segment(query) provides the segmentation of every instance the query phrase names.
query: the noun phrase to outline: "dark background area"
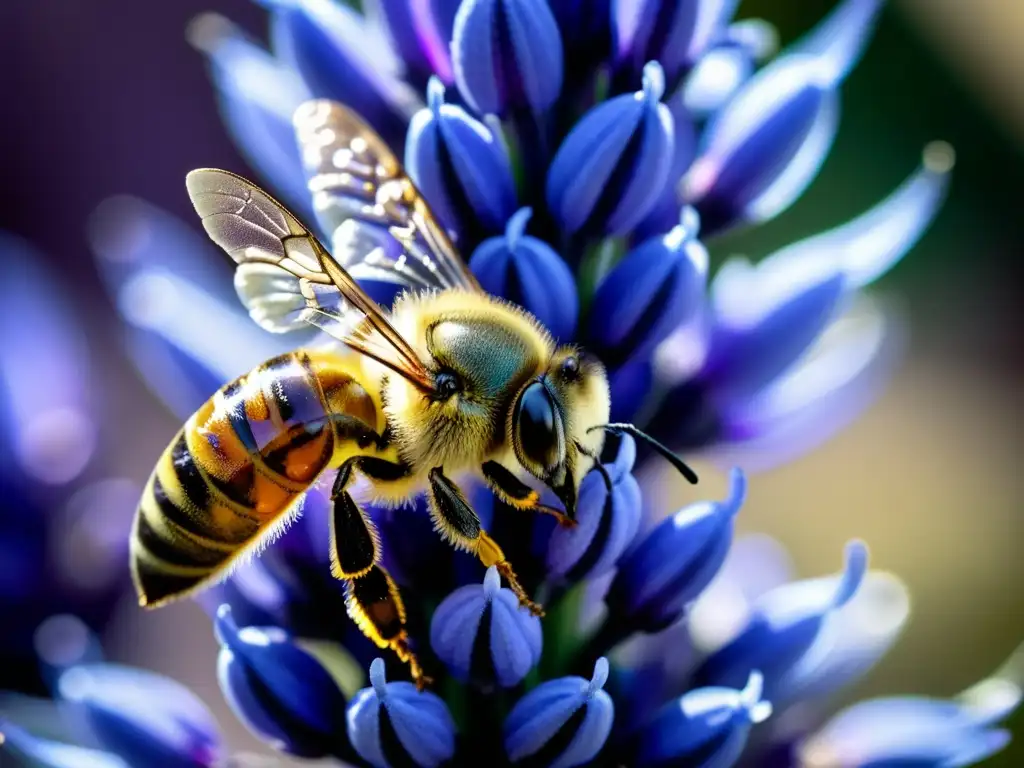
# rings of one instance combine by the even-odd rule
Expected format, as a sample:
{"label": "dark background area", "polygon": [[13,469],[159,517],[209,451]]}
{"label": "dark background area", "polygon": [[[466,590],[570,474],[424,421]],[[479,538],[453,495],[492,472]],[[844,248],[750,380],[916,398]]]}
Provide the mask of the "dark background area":
{"label": "dark background area", "polygon": [[[201,55],[187,45],[183,31],[196,13],[214,9],[258,36],[264,32],[264,10],[246,0],[174,0],[161,2],[125,0],[34,0],[0,4],[0,85],[4,98],[0,151],[0,228],[31,241],[64,275],[102,368],[101,385],[111,391],[105,417],[116,422],[123,446],[108,454],[108,463],[135,452],[131,439],[143,430],[140,470],[163,444],[172,425],[119,354],[116,317],[97,276],[85,235],[88,216],[105,196],[135,194],[189,221],[193,215],[184,188],[184,173],[197,166],[216,166],[247,172],[221,125]],[[897,4],[886,10],[866,57],[844,86],[843,115],[838,141],[818,180],[796,205],[774,222],[716,245],[715,256],[736,251],[759,257],[790,241],[839,224],[884,197],[913,170],[927,141],[942,138],[955,146],[958,160],[949,203],[921,244],[882,284],[905,298],[914,333],[914,358],[930,363],[903,387],[909,392],[970,369],[1010,394],[997,404],[1005,427],[1020,438],[1024,346],[1020,329],[1020,265],[1023,240],[1024,140],[977,98],[952,58],[926,39]],[[935,695],[950,695],[991,670],[1024,636],[1021,558],[987,567],[995,574],[987,583],[999,592],[971,614],[972,595],[929,592],[929,569],[916,567],[915,532],[893,534],[906,548],[891,550],[890,567],[907,570],[924,618],[905,649],[870,679],[869,694],[921,689]],[[829,0],[786,3],[746,0],[739,16],[761,16],[777,24],[783,43],[805,31],[834,4]],[[991,491],[1002,516],[1017,515],[1004,534],[1022,542],[1021,479],[1010,469],[1021,462],[1019,454],[1005,458],[1005,486]],[[957,444],[958,433],[943,432],[943,446],[957,466],[961,455],[979,451],[987,425]],[[818,567],[812,547],[794,534],[787,540],[801,569]],[[929,412],[925,420],[943,421],[979,392],[966,386],[955,391],[948,412]],[[960,547],[954,535],[943,550],[925,553],[937,569]],[[992,765],[1021,765],[1024,754],[1021,742]],[[890,449],[886,424],[875,429],[873,446],[881,454]],[[988,514],[981,504],[963,511],[964,518]],[[921,509],[917,524],[928,525],[928,509]],[[858,477],[850,482],[869,484],[879,479]],[[957,562],[956,568],[973,571],[973,563]],[[842,466],[837,471],[856,474],[857,466]],[[894,401],[893,413],[903,413],[903,401]]]}

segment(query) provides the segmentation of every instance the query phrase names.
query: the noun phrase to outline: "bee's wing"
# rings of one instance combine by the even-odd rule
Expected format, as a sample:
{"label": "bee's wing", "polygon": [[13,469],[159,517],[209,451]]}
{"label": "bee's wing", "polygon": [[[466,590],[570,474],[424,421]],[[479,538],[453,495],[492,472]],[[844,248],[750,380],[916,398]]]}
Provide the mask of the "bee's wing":
{"label": "bee's wing", "polygon": [[321,328],[349,346],[383,363],[425,390],[431,388],[431,379],[417,353],[392,325],[383,311],[370,299],[351,276],[296,217],[270,195],[242,177],[223,170],[201,169],[188,173],[185,186],[209,236],[237,262],[236,288],[254,320],[269,331],[283,332],[308,323]]}
{"label": "bee's wing", "polygon": [[413,291],[455,288],[481,292],[481,288],[423,198],[383,140],[353,112],[341,104],[325,100],[314,100],[301,105],[294,116],[296,131],[316,211],[332,238],[332,249],[339,262],[356,278],[397,283]]}

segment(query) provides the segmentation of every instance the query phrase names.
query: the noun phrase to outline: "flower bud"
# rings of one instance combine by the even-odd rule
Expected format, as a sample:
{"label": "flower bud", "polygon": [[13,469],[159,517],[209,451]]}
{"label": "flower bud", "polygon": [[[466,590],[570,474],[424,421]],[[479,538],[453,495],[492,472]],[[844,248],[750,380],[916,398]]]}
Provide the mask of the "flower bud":
{"label": "flower bud", "polygon": [[280,750],[303,757],[316,758],[338,754],[345,747],[342,724],[345,711],[345,698],[336,681],[318,659],[298,646],[289,634],[277,627],[238,627],[233,620],[230,608],[225,605],[219,610],[215,623],[215,632],[221,648],[218,660],[218,678],[225,697],[235,714],[258,736]]}
{"label": "flower bud", "polygon": [[372,662],[369,672],[371,687],[360,690],[353,698],[347,713],[347,727],[350,740],[359,755],[376,768],[387,768],[393,765],[414,765],[423,768],[433,768],[452,758],[455,750],[455,725],[445,704],[438,696],[429,692],[419,692],[411,682],[386,682],[384,661],[378,657]]}
{"label": "flower bud", "polygon": [[399,147],[404,135],[404,124],[416,102],[415,94],[399,77],[400,65],[378,31],[366,23],[362,16],[343,4],[328,0],[262,0],[271,10],[271,41],[275,55],[300,75],[314,97],[341,102],[362,116],[389,143]]}
{"label": "flower bud", "polygon": [[636,457],[636,446],[632,437],[624,435],[619,440],[614,461],[604,465],[611,488],[607,486],[605,478],[599,470],[592,470],[585,476],[579,488],[577,526],[570,529],[561,527],[554,530],[548,542],[547,561],[549,573],[572,582],[601,576],[613,568],[624,551],[632,542],[639,528],[642,502],[640,486],[631,473]]}
{"label": "flower bud", "polygon": [[405,167],[436,215],[448,228],[454,228],[462,235],[479,236],[479,230],[489,233],[499,232],[515,209],[516,197],[510,165],[502,143],[489,127],[471,117],[461,107],[444,103],[444,86],[435,78],[428,84],[428,107],[415,115],[409,126],[405,160]]}
{"label": "flower bud", "polygon": [[746,478],[740,470],[735,469],[731,472],[729,497],[721,502],[701,502],[684,508],[659,524],[627,554],[621,562],[606,599],[612,621],[623,621],[644,631],[653,632],[668,626],[681,616],[686,608],[705,588],[721,567],[732,541],[734,517],[739,511],[746,496]]}
{"label": "flower bud", "polygon": [[461,0],[430,0],[423,2],[416,0],[370,0],[363,4],[368,16],[377,19],[387,34],[394,48],[404,61],[406,77],[418,88],[424,87],[430,77],[435,74],[446,84],[454,83],[454,75],[449,50],[455,16]]}
{"label": "flower bud", "polygon": [[559,225],[568,233],[580,232],[615,235],[627,232],[642,220],[652,209],[666,185],[671,167],[674,142],[673,119],[668,107],[661,103],[665,85],[663,72],[657,62],[649,62],[644,69],[642,91],[615,97],[591,109],[572,129],[559,148],[548,172],[546,191],[548,206]]}
{"label": "flower bud", "polygon": [[876,0],[847,0],[787,55],[779,57],[747,82],[712,120],[705,131],[703,148],[687,175],[684,197],[699,209],[707,232],[717,232],[741,221],[758,222],[773,218],[793,202],[816,175],[835,138],[838,116],[838,87],[861,54],[880,1]]}
{"label": "flower bud", "polygon": [[707,48],[723,31],[738,4],[738,0],[625,0],[617,4],[615,17],[616,59],[618,70],[638,74],[646,61],[656,60],[663,66],[668,84],[674,85],[681,74],[695,64]]}
{"label": "flower bud", "polygon": [[772,712],[771,704],[762,700],[763,677],[756,671],[751,673],[743,690],[715,687],[693,689],[680,698],[667,704],[653,720],[643,728],[637,740],[637,765],[643,768],[683,764],[705,766],[733,766],[740,758],[753,725],[763,722]]}
{"label": "flower bud", "polygon": [[528,109],[538,114],[547,110],[561,93],[563,73],[563,48],[558,26],[546,0],[464,0],[456,13],[451,48],[455,79],[466,102],[478,113],[504,116],[517,109]]}
{"label": "flower bud", "polygon": [[521,306],[532,314],[549,330],[556,339],[570,340],[575,332],[578,310],[578,298],[575,278],[565,261],[543,240],[524,234],[532,209],[523,207],[508,220],[504,235],[486,240],[475,250],[469,264],[484,289],[489,293],[503,297]]}
{"label": "flower bud", "polygon": [[708,268],[708,253],[697,238],[698,220],[692,209],[686,209],[679,224],[667,234],[645,241],[628,253],[604,278],[598,286],[593,299],[587,333],[587,345],[611,368],[650,356],[656,346],[701,308]]}
{"label": "flower bud", "polygon": [[431,644],[438,657],[448,665],[460,680],[471,678],[484,684],[495,682],[504,687],[516,686],[539,661],[542,647],[542,633],[539,619],[520,607],[518,599],[511,590],[500,587],[500,575],[492,565],[487,571],[482,585],[466,585],[455,590],[435,610],[431,624]]}
{"label": "flower bud", "polygon": [[62,674],[57,683],[58,696],[81,711],[103,747],[124,759],[129,765],[164,766],[171,768],[213,768],[223,759],[221,738],[216,722],[208,709],[190,690],[173,680],[149,671],[107,663],[74,666]]}
{"label": "flower bud", "polygon": [[527,762],[531,765],[554,765],[565,768],[589,764],[602,749],[611,731],[614,718],[614,705],[610,696],[602,690],[609,673],[608,661],[603,657],[597,660],[591,681],[578,677],[566,677],[542,683],[517,702],[504,724],[504,741],[506,752],[512,763]]}
{"label": "flower bud", "polygon": [[760,598],[746,627],[740,634],[705,660],[695,675],[696,684],[734,687],[742,684],[753,670],[759,670],[765,677],[766,697],[774,701],[776,691],[783,691],[790,676],[799,672],[800,665],[813,660],[808,654],[825,631],[830,631],[832,616],[855,597],[862,586],[867,569],[868,551],[863,542],[854,540],[846,545],[844,572],[837,578],[795,582],[778,587]]}

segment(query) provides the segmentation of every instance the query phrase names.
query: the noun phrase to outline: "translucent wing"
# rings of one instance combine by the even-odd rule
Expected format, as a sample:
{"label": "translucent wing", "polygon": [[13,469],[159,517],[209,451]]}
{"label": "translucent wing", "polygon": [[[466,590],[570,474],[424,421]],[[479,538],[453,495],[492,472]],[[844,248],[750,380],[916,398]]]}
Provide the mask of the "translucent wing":
{"label": "translucent wing", "polygon": [[307,323],[320,327],[349,346],[383,363],[426,391],[432,387],[430,376],[416,353],[379,308],[321,244],[283,205],[252,183],[230,172],[212,169],[199,169],[187,174],[186,185],[193,204],[212,240],[226,251],[237,264],[236,288],[254,320],[269,331],[282,332]]}
{"label": "translucent wing", "polygon": [[413,291],[455,288],[477,291],[482,290],[422,197],[384,141],[352,111],[338,103],[321,99],[305,103],[295,112],[295,126],[315,209],[323,225],[332,236],[332,250],[339,262],[355,278],[398,283]]}

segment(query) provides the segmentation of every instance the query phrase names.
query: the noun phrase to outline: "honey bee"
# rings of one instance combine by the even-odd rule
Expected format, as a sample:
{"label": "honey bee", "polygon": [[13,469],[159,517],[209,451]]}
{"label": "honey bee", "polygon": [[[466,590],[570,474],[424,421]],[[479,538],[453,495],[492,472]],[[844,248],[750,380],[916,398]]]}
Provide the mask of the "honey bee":
{"label": "honey bee", "polygon": [[[486,531],[453,477],[475,475],[512,507],[555,515],[565,526],[574,524],[579,482],[597,464],[606,432],[629,432],[651,440],[632,425],[609,424],[609,386],[601,362],[572,346],[557,346],[539,322],[518,307],[484,293],[392,153],[378,136],[346,107],[314,100],[297,111],[296,126],[319,220],[333,231],[333,256],[289,210],[253,184],[227,171],[200,169],[187,175],[187,190],[209,236],[236,261],[235,286],[252,319],[269,331],[283,332],[312,324],[341,344],[306,348],[272,359],[221,388],[190,418],[161,457],[145,489],[131,536],[131,569],[141,606],[155,607],[197,591],[224,577],[241,559],[265,546],[301,509],[303,496],[327,470],[338,470],[333,482],[330,540],[332,574],[344,582],[347,610],[357,625],[377,646],[394,650],[421,687],[427,681],[406,634],[404,601],[381,561],[380,543],[372,523],[350,493],[356,475],[366,478],[377,501],[397,503],[425,490],[434,526],[447,541],[496,568],[524,607],[540,615],[496,541]],[[356,277],[392,280],[407,289],[385,313],[359,286]],[[544,505],[529,481],[550,488],[565,511]],[[692,471],[662,445],[649,441],[695,482]]]}

